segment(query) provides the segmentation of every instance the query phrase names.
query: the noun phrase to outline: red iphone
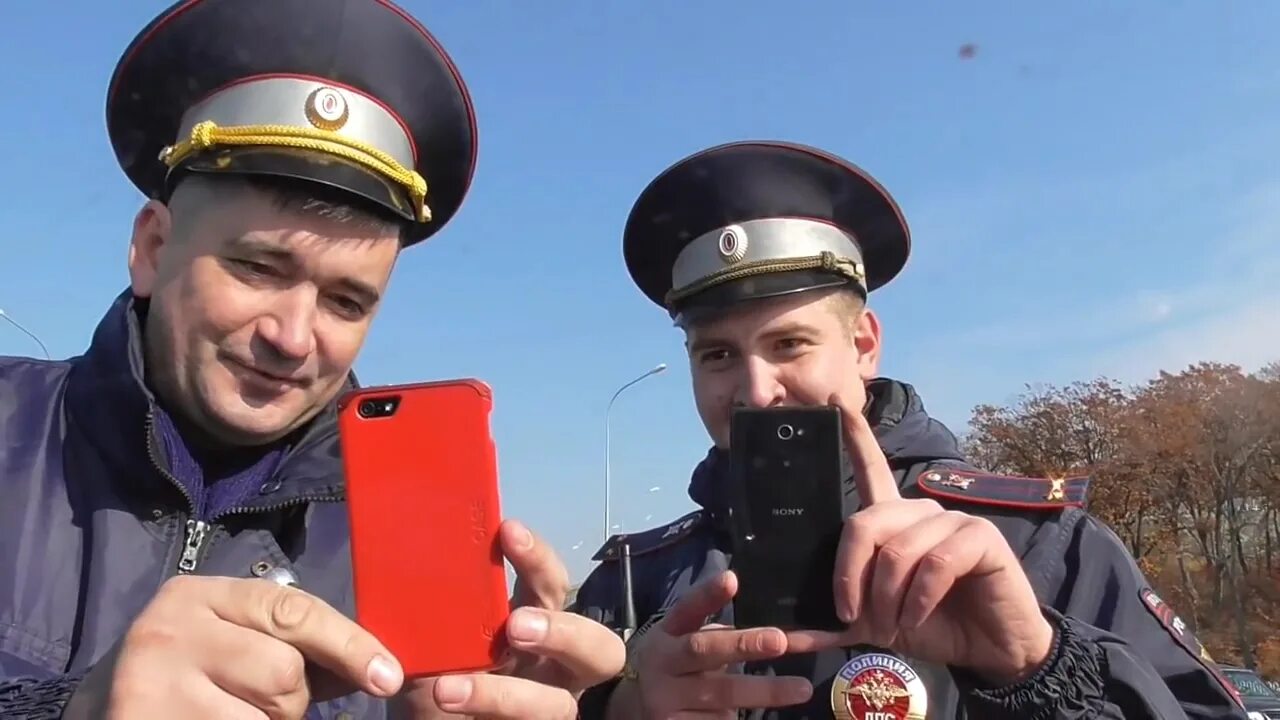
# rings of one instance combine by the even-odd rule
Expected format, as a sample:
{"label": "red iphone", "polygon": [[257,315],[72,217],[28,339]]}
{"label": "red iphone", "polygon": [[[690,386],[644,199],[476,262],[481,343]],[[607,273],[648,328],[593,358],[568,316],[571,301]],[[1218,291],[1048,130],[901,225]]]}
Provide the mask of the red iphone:
{"label": "red iphone", "polygon": [[402,664],[407,677],[490,670],[502,664],[506,650],[505,625],[509,612],[506,573],[497,534],[501,518],[495,446],[490,433],[491,389],[478,379],[457,380],[357,389],[340,398],[338,423],[345,472],[350,522],[357,622],[381,640]]}

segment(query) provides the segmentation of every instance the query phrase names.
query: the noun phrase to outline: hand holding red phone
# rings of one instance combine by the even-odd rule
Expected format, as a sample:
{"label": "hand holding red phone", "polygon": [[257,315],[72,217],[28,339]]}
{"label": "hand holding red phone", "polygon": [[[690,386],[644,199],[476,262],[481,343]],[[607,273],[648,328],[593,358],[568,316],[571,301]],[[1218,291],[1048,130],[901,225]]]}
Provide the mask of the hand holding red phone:
{"label": "hand holding red phone", "polygon": [[848,519],[842,533],[834,576],[835,603],[839,616],[852,624],[848,632],[815,634],[831,645],[846,646],[862,642],[894,650],[924,661],[969,668],[997,684],[1010,684],[1033,672],[1049,655],[1054,631],[1042,614],[1031,584],[1007,541],[991,521],[955,511],[945,511],[935,500],[902,498],[895,478],[866,418],[836,396],[830,401],[840,408],[846,443],[852,458],[863,508]]}
{"label": "hand holding red phone", "polygon": [[448,717],[481,717],[498,719],[537,718],[577,718],[577,699],[584,690],[619,674],[626,654],[623,642],[603,625],[563,610],[569,587],[567,571],[552,549],[517,521],[505,521],[499,533],[503,553],[517,571],[517,583],[511,602],[514,609],[507,623],[507,638],[514,655],[511,664],[493,673],[465,674],[407,681],[404,693],[395,701],[393,717],[417,720]]}
{"label": "hand holding red phone", "polygon": [[[604,626],[562,611],[569,587],[566,569],[551,549],[520,524],[501,520],[496,451],[489,425],[493,391],[476,378],[365,388],[347,394],[340,403],[339,426],[346,472],[358,619],[396,653],[408,681],[393,705],[393,716],[404,718],[446,717],[449,713],[492,718],[575,718],[580,691],[619,673],[624,661],[624,644]],[[514,597],[508,598],[503,557],[515,567],[518,578]]]}

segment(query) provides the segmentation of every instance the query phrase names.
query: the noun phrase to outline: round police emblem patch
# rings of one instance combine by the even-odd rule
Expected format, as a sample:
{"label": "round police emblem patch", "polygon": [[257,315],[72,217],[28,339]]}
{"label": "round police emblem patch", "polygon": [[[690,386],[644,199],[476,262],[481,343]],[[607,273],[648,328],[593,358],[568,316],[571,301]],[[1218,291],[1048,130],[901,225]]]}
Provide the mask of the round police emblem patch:
{"label": "round police emblem patch", "polygon": [[348,104],[340,91],[331,87],[324,86],[316,89],[308,97],[305,110],[308,120],[318,128],[326,130],[338,130],[347,122],[349,111]]}
{"label": "round police emblem patch", "polygon": [[853,658],[841,668],[834,680],[831,692],[831,704],[834,717],[842,720],[925,720],[927,708],[927,692],[919,675],[904,661],[891,655],[876,653],[868,653]]}

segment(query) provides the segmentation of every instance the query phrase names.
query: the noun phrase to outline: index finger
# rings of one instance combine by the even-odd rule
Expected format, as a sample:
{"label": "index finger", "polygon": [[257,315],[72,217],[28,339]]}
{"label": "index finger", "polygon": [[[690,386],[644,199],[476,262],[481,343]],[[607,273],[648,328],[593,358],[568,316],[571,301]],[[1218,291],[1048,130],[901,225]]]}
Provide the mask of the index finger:
{"label": "index finger", "polygon": [[864,507],[887,501],[901,498],[897,482],[869,423],[863,413],[854,409],[838,394],[833,394],[828,401],[840,410],[846,446],[853,466],[856,484]]}
{"label": "index finger", "polygon": [[674,604],[662,620],[659,626],[666,633],[673,636],[682,636],[699,630],[706,624],[707,618],[719,612],[736,594],[738,587],[736,575],[731,571],[725,571],[697,583]]}
{"label": "index finger", "polygon": [[251,579],[229,579],[225,582],[212,584],[206,597],[210,609],[222,620],[269,635],[294,647],[308,660],[369,693],[379,696],[390,696],[398,691],[403,681],[403,671],[392,655],[372,634],[322,600],[299,589],[255,578]]}

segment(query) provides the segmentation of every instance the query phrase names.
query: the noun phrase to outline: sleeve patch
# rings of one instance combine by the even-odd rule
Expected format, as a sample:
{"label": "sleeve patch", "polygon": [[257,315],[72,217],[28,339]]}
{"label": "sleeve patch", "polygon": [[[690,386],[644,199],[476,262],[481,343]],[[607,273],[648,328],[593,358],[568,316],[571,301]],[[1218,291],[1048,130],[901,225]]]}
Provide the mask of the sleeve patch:
{"label": "sleeve patch", "polygon": [[1080,507],[1084,505],[1090,480],[1088,476],[1076,477],[1040,478],[1009,476],[933,467],[918,475],[917,483],[921,490],[930,496],[982,505],[1038,510],[1053,510],[1069,507]]}
{"label": "sleeve patch", "polygon": [[1212,674],[1239,706],[1243,708],[1243,702],[1237,688],[1223,675],[1207,650],[1187,627],[1185,623],[1168,604],[1164,602],[1153,589],[1146,587],[1139,592],[1144,606],[1157,620],[1172,637],[1181,646]]}

